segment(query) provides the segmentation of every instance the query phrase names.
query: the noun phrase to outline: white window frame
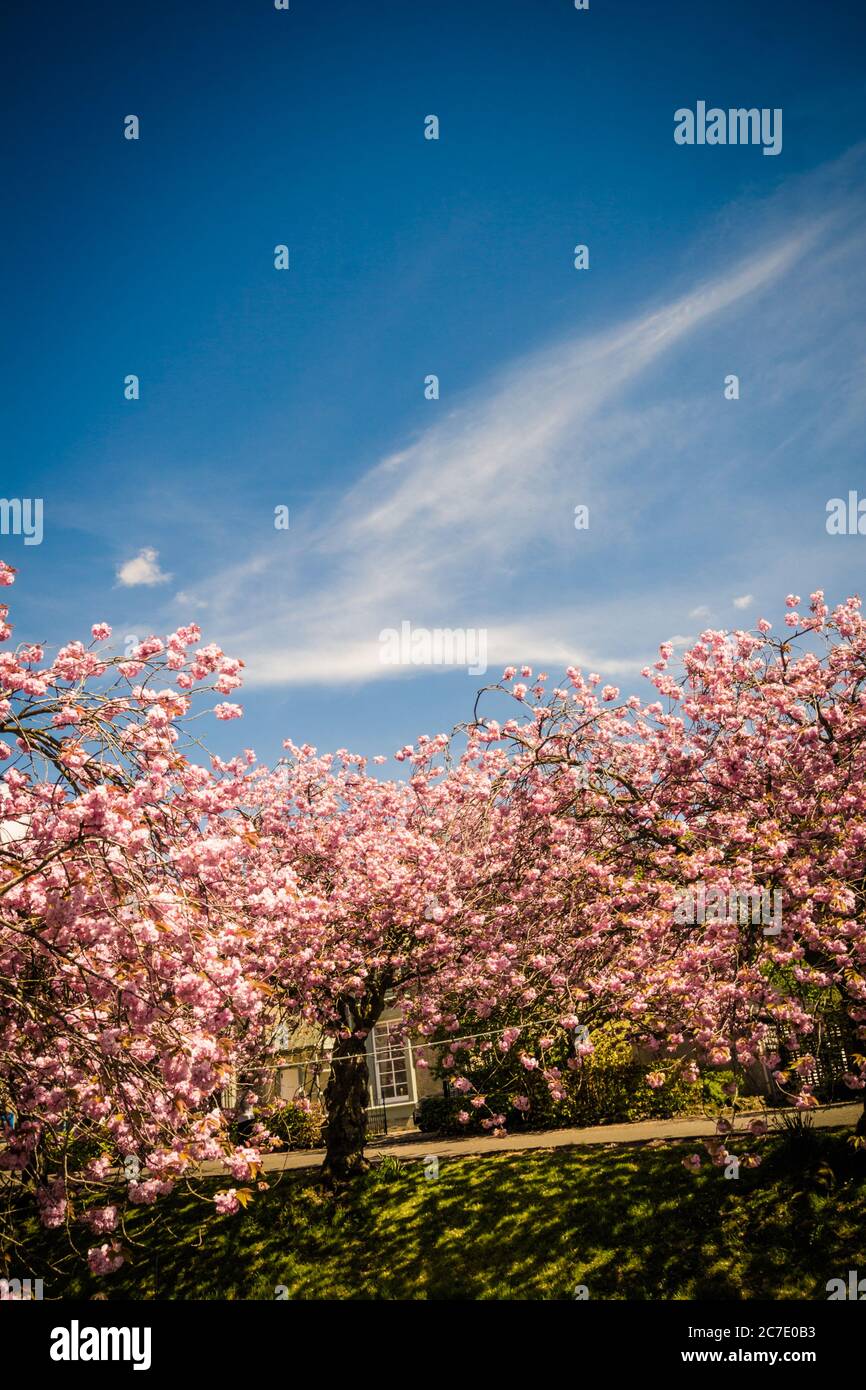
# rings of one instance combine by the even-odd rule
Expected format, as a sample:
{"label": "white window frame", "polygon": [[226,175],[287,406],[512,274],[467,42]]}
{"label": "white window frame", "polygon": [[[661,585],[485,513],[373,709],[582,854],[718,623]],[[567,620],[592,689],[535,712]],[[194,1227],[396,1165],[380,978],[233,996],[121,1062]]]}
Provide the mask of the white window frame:
{"label": "white window frame", "polygon": [[[399,1023],[399,1019],[380,1020],[371,1031],[368,1038],[368,1052],[371,1065],[368,1070],[370,1076],[371,1108],[403,1106],[417,1103],[417,1093],[415,1073],[410,1045],[404,1040],[402,1044],[409,1095],[383,1100],[381,1093],[381,1081],[379,1068],[380,1052],[377,1046],[376,1029]],[[399,1049],[392,1044],[387,1048],[388,1056],[399,1055]]]}

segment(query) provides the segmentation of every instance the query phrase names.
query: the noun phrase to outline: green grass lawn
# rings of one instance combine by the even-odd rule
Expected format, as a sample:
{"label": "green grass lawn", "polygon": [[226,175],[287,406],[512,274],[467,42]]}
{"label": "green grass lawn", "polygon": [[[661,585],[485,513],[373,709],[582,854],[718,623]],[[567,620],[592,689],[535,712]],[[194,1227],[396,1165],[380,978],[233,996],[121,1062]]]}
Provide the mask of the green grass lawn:
{"label": "green grass lawn", "polygon": [[[845,1135],[823,1130],[799,1147],[779,1139],[765,1140],[763,1165],[732,1180],[707,1162],[696,1176],[683,1169],[681,1160],[697,1143],[565,1149],[441,1160],[438,1179],[427,1179],[422,1163],[402,1164],[390,1159],[338,1198],[319,1191],[314,1174],[270,1175],[271,1187],[235,1217],[215,1217],[189,1193],[175,1194],[154,1225],[154,1209],[140,1210],[125,1242],[129,1262],[112,1278],[49,1271],[47,1257],[66,1265],[58,1232],[39,1235],[30,1249],[34,1274],[45,1276],[45,1297],[84,1297],[274,1299],[276,1285],[286,1285],[291,1299],[570,1299],[581,1283],[593,1299],[826,1299],[826,1281],[858,1268],[866,1275],[866,1154],[853,1150]],[[203,1190],[231,1185],[226,1179]]]}

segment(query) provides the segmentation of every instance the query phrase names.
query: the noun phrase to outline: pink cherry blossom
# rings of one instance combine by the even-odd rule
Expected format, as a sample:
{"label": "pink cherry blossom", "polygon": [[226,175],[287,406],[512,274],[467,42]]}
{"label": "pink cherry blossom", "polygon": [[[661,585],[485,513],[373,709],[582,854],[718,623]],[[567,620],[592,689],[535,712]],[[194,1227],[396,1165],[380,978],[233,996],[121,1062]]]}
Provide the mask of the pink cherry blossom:
{"label": "pink cherry blossom", "polygon": [[90,1270],[96,1274],[109,1274],[114,1272],[124,1264],[124,1256],[118,1243],[112,1242],[90,1248],[87,1253],[87,1259]]}

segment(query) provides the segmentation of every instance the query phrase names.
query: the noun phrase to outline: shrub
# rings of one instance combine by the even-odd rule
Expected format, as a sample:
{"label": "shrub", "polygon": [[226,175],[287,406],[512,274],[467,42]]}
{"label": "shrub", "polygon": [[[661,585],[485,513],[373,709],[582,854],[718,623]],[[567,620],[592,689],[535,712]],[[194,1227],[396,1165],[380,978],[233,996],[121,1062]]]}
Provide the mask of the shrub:
{"label": "shrub", "polygon": [[463,1104],[455,1096],[425,1096],[419,1102],[414,1114],[415,1122],[420,1131],[427,1133],[448,1134],[463,1133],[467,1127],[460,1124],[456,1117]]}
{"label": "shrub", "polygon": [[274,1137],[280,1140],[288,1149],[310,1149],[323,1147],[323,1130],[325,1122],[325,1115],[322,1107],[308,1103],[292,1103],[284,1108],[258,1116]]}
{"label": "shrub", "polygon": [[[559,1042],[544,1052],[545,1068],[525,1069],[520,1060],[522,1049],[519,1044],[504,1054],[488,1044],[473,1050],[455,1047],[456,1064],[452,1069],[439,1064],[438,1073],[447,1080],[461,1075],[471,1081],[472,1091],[441,1097],[425,1097],[416,1109],[416,1122],[422,1131],[451,1134],[485,1133],[484,1120],[492,1114],[504,1114],[508,1129],[578,1126],[670,1117],[701,1108],[704,1100],[721,1101],[723,1078],[714,1076],[708,1090],[703,1082],[690,1083],[682,1079],[680,1063],[674,1060],[653,1062],[651,1068],[636,1059],[624,1023],[610,1022],[591,1032],[594,1053],[570,1066],[565,1043]],[[664,1074],[665,1082],[655,1089],[646,1080],[649,1069]],[[556,1071],[553,1083],[564,1094],[554,1100],[548,1081]],[[474,1096],[483,1094],[486,1103],[477,1109],[470,1104]],[[527,1097],[529,1109],[517,1108],[515,1099]],[[468,1112],[470,1122],[461,1124],[456,1115]]]}

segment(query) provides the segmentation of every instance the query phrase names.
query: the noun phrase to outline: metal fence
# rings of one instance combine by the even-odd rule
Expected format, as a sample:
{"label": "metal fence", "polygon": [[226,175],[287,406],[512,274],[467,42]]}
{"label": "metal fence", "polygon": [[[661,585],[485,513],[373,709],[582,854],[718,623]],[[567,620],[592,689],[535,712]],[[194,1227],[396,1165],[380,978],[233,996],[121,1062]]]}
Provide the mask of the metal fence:
{"label": "metal fence", "polygon": [[367,1132],[369,1139],[388,1134],[387,1111],[385,1106],[367,1108]]}
{"label": "metal fence", "polygon": [[[802,1081],[812,1087],[817,1097],[822,1100],[831,1100],[842,1096],[851,1099],[851,1092],[842,1080],[843,1075],[854,1069],[849,1054],[844,1022],[833,1016],[818,1017],[818,1029],[812,1046],[805,1042],[797,1053],[787,1046],[780,1032],[775,1029],[775,1045],[782,1058],[782,1070],[786,1070],[802,1055],[807,1052],[815,1059],[813,1066],[798,1070]],[[781,1094],[774,1085],[773,1090],[781,1099]]]}

